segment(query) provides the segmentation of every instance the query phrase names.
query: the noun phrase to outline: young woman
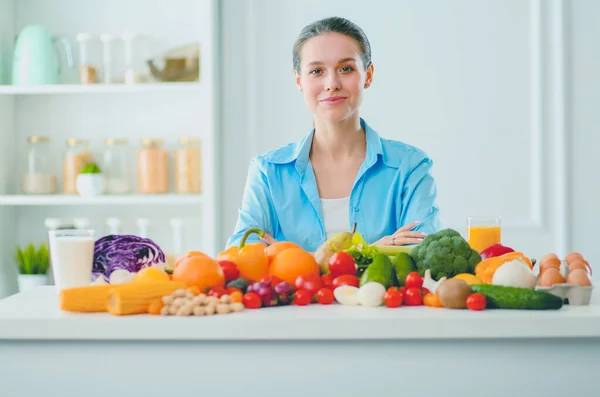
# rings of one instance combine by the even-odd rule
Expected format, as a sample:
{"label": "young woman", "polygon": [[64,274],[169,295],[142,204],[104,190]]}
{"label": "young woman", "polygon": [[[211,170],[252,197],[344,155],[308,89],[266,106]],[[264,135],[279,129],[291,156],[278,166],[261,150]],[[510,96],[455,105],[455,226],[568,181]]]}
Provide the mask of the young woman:
{"label": "young woman", "polygon": [[352,230],[354,223],[367,242],[379,245],[403,245],[418,244],[426,234],[440,230],[439,211],[436,201],[436,185],[430,172],[432,162],[423,151],[401,142],[383,139],[358,115],[364,92],[373,82],[374,66],[371,60],[371,48],[365,33],[355,24],[345,19],[335,17],[316,21],[303,29],[293,48],[293,62],[296,84],[313,116],[314,128],[300,141],[253,158],[250,164],[244,195],[233,235],[228,240],[227,247],[238,244],[245,231],[250,228],[260,228],[266,232],[263,242],[268,245],[276,241],[293,241],[312,253],[328,238],[339,232]]}

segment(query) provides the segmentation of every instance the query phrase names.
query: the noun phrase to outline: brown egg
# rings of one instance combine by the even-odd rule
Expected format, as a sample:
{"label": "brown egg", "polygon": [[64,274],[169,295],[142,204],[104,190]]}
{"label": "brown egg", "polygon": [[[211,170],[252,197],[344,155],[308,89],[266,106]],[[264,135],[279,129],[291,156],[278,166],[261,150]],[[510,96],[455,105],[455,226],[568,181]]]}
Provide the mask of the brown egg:
{"label": "brown egg", "polygon": [[592,285],[589,274],[584,270],[580,269],[576,269],[572,271],[571,271],[568,276],[566,282],[570,284],[575,284],[581,286],[590,286]]}
{"label": "brown egg", "polygon": [[543,274],[547,269],[552,268],[558,269],[559,271],[561,262],[558,258],[550,257],[543,260],[541,260],[539,266],[540,270],[540,274]]}
{"label": "brown egg", "polygon": [[583,256],[578,252],[570,252],[565,258],[565,260],[569,266],[573,261],[574,261],[578,259],[583,259]]}
{"label": "brown egg", "polygon": [[549,259],[559,259],[556,254],[552,253],[548,253],[541,257],[539,261],[541,263],[545,262]]}
{"label": "brown egg", "polygon": [[555,284],[564,283],[564,279],[560,272],[558,268],[549,268],[541,274],[539,282],[539,286],[544,287],[550,287]]}
{"label": "brown egg", "polygon": [[592,274],[591,271],[591,267],[588,262],[582,259],[578,259],[580,260],[575,260],[570,263],[572,264],[569,264],[569,271],[572,271],[576,269],[580,269],[584,270],[590,274]]}

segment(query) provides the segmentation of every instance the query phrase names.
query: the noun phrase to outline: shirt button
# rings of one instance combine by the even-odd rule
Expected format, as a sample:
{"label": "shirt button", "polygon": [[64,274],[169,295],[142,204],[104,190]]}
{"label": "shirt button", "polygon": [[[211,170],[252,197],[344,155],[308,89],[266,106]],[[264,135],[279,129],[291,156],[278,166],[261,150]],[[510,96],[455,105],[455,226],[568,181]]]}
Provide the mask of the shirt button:
{"label": "shirt button", "polygon": [[356,206],[352,209],[354,209],[354,212],[359,212],[359,208],[360,207]]}

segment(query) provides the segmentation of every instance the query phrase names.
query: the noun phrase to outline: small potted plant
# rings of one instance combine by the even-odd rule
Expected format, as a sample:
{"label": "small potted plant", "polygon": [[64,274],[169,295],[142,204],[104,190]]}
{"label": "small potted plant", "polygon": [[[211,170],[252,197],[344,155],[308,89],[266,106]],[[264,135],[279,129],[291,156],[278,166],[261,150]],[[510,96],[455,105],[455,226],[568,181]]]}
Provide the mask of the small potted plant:
{"label": "small potted plant", "polygon": [[81,172],[77,177],[76,182],[76,187],[79,194],[86,197],[101,195],[104,191],[104,178],[100,169],[96,163],[88,163],[83,168]]}
{"label": "small potted plant", "polygon": [[48,274],[48,270],[50,266],[49,251],[46,244],[41,244],[37,250],[33,243],[29,243],[24,249],[19,246],[16,247],[16,260],[19,267],[18,283],[19,289],[21,292],[34,287],[49,284]]}

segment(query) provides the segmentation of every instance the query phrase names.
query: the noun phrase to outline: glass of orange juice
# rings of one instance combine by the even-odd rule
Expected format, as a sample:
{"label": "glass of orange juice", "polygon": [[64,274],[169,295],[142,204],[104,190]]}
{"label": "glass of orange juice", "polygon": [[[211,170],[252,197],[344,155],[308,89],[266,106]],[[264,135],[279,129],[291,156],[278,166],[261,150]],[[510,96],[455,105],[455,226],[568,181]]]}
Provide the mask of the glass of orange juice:
{"label": "glass of orange juice", "polygon": [[491,245],[501,243],[501,217],[497,216],[469,216],[467,219],[467,237],[469,245],[475,250],[480,253]]}

